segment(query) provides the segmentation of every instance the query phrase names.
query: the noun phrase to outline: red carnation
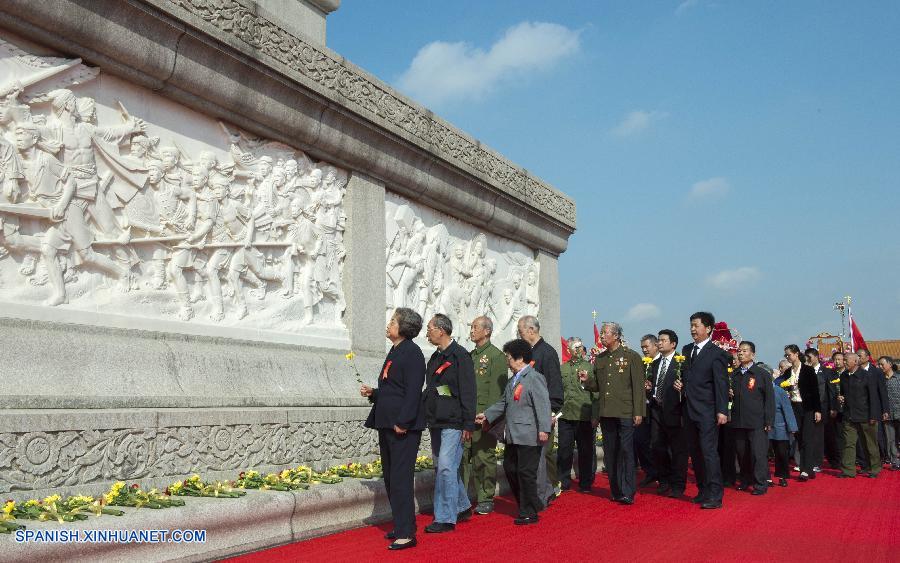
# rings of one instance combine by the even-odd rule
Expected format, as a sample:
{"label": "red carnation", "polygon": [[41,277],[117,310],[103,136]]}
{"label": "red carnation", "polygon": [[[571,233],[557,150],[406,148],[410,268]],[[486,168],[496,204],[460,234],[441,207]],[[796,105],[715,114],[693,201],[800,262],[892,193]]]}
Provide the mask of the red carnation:
{"label": "red carnation", "polygon": [[139,487],[140,486],[136,483],[133,483],[131,487],[133,489],[138,489]]}

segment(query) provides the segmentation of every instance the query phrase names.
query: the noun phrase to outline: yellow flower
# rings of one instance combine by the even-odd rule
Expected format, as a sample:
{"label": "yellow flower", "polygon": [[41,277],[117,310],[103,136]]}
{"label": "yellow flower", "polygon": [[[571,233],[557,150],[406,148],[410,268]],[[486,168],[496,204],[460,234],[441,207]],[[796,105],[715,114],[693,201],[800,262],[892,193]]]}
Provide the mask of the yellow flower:
{"label": "yellow flower", "polygon": [[681,355],[676,355],[674,358],[676,362],[680,363],[685,361],[685,356]]}
{"label": "yellow flower", "polygon": [[732,367],[728,367],[727,370],[728,373],[733,373],[733,371],[734,371]]}
{"label": "yellow flower", "polygon": [[110,505],[115,501],[117,495],[116,495],[112,493],[108,493],[103,496],[105,504]]}
{"label": "yellow flower", "polygon": [[200,474],[193,474],[189,479],[189,481],[194,482],[199,482],[201,479],[199,475]]}
{"label": "yellow flower", "polygon": [[111,490],[112,493],[117,493],[123,488],[126,486],[126,483],[122,481],[118,481],[113,484]]}
{"label": "yellow flower", "polygon": [[642,360],[645,365],[649,365],[650,364],[653,362],[653,359],[649,357],[643,357],[643,359]]}
{"label": "yellow flower", "polygon": [[355,354],[351,351],[345,355],[345,357],[348,361],[352,361],[355,357]]}
{"label": "yellow flower", "polygon": [[245,477],[250,479],[255,478],[259,476],[259,472],[252,470],[250,470],[245,473]]}
{"label": "yellow flower", "polygon": [[15,502],[10,500],[6,502],[3,508],[3,513],[7,515],[7,516],[11,515],[14,510],[16,505]]}
{"label": "yellow flower", "polygon": [[31,499],[27,501],[26,501],[24,505],[26,507],[30,507],[39,506],[41,502],[35,499]]}
{"label": "yellow flower", "polygon": [[290,476],[290,470],[286,469],[287,470],[283,470],[280,474],[280,478],[283,479],[288,479]]}
{"label": "yellow flower", "polygon": [[780,386],[781,388],[786,389],[792,386],[789,380],[786,380],[782,382],[781,381]]}
{"label": "yellow flower", "polygon": [[831,380],[830,383],[833,384],[839,384],[840,382],[840,378],[836,378],[838,379]]}
{"label": "yellow flower", "polygon": [[56,494],[52,495],[44,498],[43,501],[44,504],[52,504],[61,500],[61,499],[60,495]]}
{"label": "yellow flower", "polygon": [[173,483],[169,488],[170,493],[175,494],[176,494],[181,491],[182,487],[182,483],[183,482],[180,481]]}

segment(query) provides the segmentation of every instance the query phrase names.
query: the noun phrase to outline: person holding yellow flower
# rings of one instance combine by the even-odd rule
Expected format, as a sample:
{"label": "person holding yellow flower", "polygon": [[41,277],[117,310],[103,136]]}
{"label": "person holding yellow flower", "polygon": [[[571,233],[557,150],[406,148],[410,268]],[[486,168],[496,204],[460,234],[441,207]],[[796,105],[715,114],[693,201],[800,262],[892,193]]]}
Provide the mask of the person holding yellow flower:
{"label": "person holding yellow flower", "polygon": [[394,530],[386,534],[386,539],[394,540],[388,549],[395,550],[411,548],[416,545],[415,505],[414,500],[414,470],[422,432],[425,427],[424,413],[421,404],[422,389],[425,381],[425,360],[421,349],[412,341],[422,330],[422,317],[409,308],[396,308],[386,328],[386,335],[392,345],[379,375],[377,389],[362,384],[359,392],[373,404],[364,426],[377,430],[385,485],[391,507],[394,523]]}

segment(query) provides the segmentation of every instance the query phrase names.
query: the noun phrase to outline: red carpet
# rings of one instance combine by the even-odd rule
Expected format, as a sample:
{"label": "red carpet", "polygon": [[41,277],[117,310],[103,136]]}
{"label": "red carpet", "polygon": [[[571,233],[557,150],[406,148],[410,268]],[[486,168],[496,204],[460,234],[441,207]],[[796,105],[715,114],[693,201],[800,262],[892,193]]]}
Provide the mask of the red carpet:
{"label": "red carpet", "polygon": [[[391,527],[390,523],[358,529],[262,551],[230,560],[245,562],[310,561],[476,561],[480,562],[535,561],[697,561],[900,561],[900,472],[883,471],[878,478],[836,479],[828,469],[815,480],[804,483],[791,479],[788,488],[773,487],[761,497],[727,489],[722,510],[702,510],[685,499],[677,500],[656,496],[651,488],[644,489],[630,508],[610,502],[606,476],[600,473],[590,496],[567,491],[541,516],[538,525],[513,526],[514,503],[508,498],[497,499],[495,513],[459,524],[454,532],[436,535],[426,534],[423,529],[432,519],[424,514],[417,518],[419,544],[416,548],[390,553],[383,535]],[[696,489],[689,483],[688,495],[696,495]]]}

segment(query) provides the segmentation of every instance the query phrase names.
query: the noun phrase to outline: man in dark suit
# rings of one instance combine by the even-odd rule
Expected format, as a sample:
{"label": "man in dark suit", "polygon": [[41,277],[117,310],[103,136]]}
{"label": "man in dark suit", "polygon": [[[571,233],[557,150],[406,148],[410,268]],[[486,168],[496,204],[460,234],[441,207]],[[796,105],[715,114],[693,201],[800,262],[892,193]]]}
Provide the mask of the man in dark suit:
{"label": "man in dark suit", "polygon": [[771,376],[763,369],[755,364],[755,343],[744,340],[739,346],[738,355],[740,366],[733,374],[733,388],[729,393],[734,396],[731,414],[731,424],[735,442],[735,447],[741,470],[739,491],[752,487],[752,495],[761,495],[767,492],[768,468],[767,454],[769,445],[768,432],[774,423],[775,407],[774,389]]}
{"label": "man in dark suit", "polygon": [[[540,333],[540,324],[537,318],[529,314],[520,318],[517,325],[517,329],[520,337],[532,346],[532,366],[535,370],[544,375],[548,389],[551,412],[555,414],[560,412],[564,403],[564,395],[561,372],[561,364],[557,350],[543,339]],[[538,494],[547,507],[557,494],[556,485],[558,481],[556,462],[556,453],[551,450],[556,430],[555,418],[551,420],[552,426],[551,434],[547,443],[543,445],[543,452],[538,471]]]}
{"label": "man in dark suit", "polygon": [[889,420],[889,399],[887,393],[886,381],[882,372],[875,364],[868,349],[866,348],[861,348],[857,350],[860,360],[860,368],[875,381],[880,409],[880,414],[876,424],[877,427],[876,436],[882,461],[886,458],[886,442],[883,422]]}
{"label": "man in dark suit", "polygon": [[675,388],[684,392],[685,409],[684,428],[692,457],[700,493],[692,500],[706,510],[722,508],[723,484],[718,450],[718,427],[727,423],[728,401],[727,368],[731,358],[726,352],[711,342],[711,333],[716,319],[709,312],[698,312],[690,317],[690,331],[694,342],[684,347],[682,353],[687,359],[682,382],[676,382]]}
{"label": "man in dark suit", "polygon": [[648,412],[651,434],[651,448],[660,483],[657,492],[678,499],[685,491],[688,453],[683,430],[682,415],[682,396],[673,386],[678,375],[679,365],[675,358],[678,344],[677,334],[669,329],[663,329],[658,334],[658,345],[660,357],[651,364],[650,371],[651,376],[645,385],[649,397]]}

